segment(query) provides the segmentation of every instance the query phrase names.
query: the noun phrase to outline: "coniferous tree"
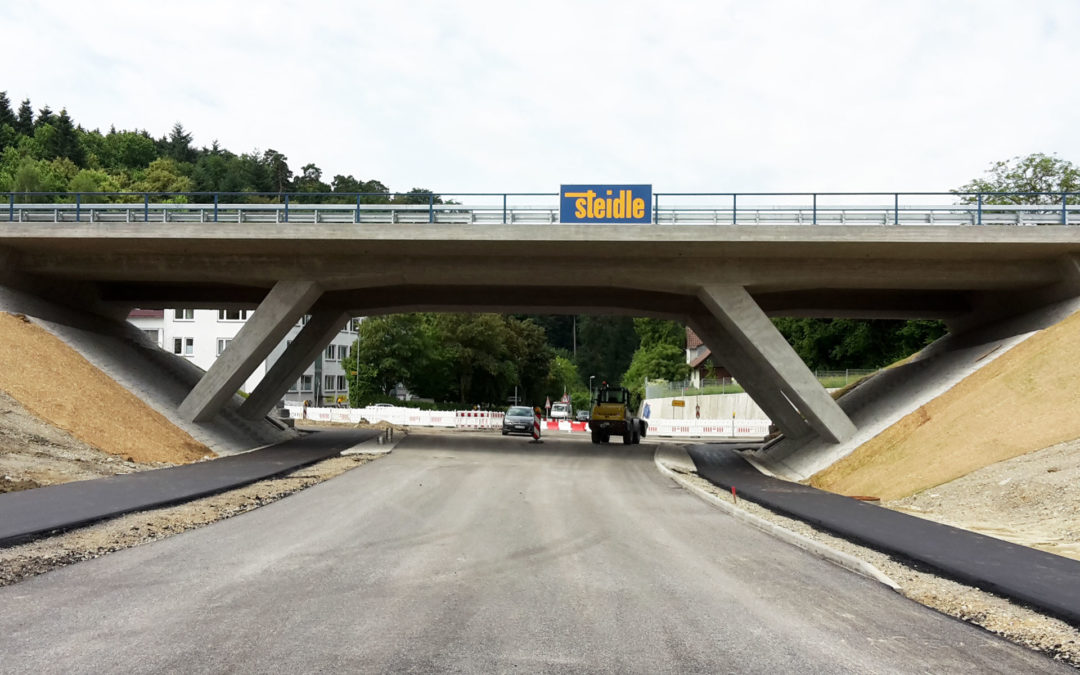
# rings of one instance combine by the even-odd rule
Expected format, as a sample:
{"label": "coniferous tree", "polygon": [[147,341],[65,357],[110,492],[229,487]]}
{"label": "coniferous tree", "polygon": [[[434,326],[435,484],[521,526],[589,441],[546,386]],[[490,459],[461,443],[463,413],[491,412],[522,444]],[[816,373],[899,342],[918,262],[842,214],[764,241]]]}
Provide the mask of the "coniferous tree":
{"label": "coniferous tree", "polygon": [[194,148],[191,147],[192,136],[184,128],[180,122],[177,122],[172,129],[164,143],[165,153],[166,156],[179,162],[194,162],[197,154]]}
{"label": "coniferous tree", "polygon": [[85,162],[85,153],[79,141],[79,135],[65,108],[55,117],[53,123],[57,133],[53,138],[54,146],[52,154],[56,157],[68,158],[78,166],[83,166]]}
{"label": "coniferous tree", "polygon": [[37,129],[46,124],[53,123],[54,114],[49,106],[47,104],[39,110],[36,118],[33,123],[33,128]]}
{"label": "coniferous tree", "polygon": [[21,134],[29,136],[33,134],[34,126],[34,113],[31,104],[30,99],[24,99],[21,104],[17,116],[17,122],[16,131]]}
{"label": "coniferous tree", "polygon": [[6,124],[11,126],[13,130],[17,128],[17,119],[11,108],[9,99],[8,99],[6,91],[0,91],[0,125]]}

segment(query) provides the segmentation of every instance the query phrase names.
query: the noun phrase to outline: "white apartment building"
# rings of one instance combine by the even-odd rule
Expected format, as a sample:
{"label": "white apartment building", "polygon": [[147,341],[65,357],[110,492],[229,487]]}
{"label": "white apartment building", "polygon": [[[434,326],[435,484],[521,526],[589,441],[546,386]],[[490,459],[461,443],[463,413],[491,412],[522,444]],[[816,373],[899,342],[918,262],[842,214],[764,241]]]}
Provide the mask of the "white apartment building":
{"label": "white apartment building", "polygon": [[[190,360],[205,371],[224,351],[254,310],[169,309],[161,310],[136,310],[131,311],[128,320],[160,347]],[[333,339],[320,356],[312,363],[284,397],[287,403],[300,403],[306,400],[315,405],[348,402],[347,376],[341,364],[357,337],[356,331],[361,319],[352,319]],[[241,390],[251,393],[307,321],[306,315],[274,349],[269,356],[244,383]]]}

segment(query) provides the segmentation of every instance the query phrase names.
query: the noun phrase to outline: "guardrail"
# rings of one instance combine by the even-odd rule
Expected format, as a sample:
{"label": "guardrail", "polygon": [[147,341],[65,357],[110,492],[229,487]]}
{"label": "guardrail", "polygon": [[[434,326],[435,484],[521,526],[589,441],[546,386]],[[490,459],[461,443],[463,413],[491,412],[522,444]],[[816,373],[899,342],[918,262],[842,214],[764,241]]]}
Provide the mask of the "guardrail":
{"label": "guardrail", "polygon": [[[384,193],[80,193],[0,192],[0,222],[39,223],[149,223],[386,224],[539,225],[559,223],[558,193],[484,193],[391,195]],[[1080,225],[1080,192],[1039,193],[962,193],[946,192],[896,193],[654,193],[653,224],[667,225]]]}

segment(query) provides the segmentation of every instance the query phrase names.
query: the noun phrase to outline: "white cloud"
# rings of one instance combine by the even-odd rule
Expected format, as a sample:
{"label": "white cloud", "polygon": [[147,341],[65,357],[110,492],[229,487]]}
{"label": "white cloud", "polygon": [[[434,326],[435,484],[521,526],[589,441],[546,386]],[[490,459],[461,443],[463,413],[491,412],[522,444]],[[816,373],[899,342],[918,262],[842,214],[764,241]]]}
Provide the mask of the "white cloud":
{"label": "white cloud", "polygon": [[1068,0],[975,2],[627,2],[498,3],[190,2],[178,5],[119,2],[8,3],[0,8],[7,57],[0,86],[16,101],[29,96],[36,106],[67,107],[75,120],[88,127],[144,128],[159,136],[180,120],[203,146],[216,139],[235,152],[273,147],[287,155],[294,169],[314,161],[328,177],[341,172],[381,180],[397,190],[421,186],[443,191],[554,191],[561,181],[641,181],[662,191],[947,190],[977,176],[991,161],[1042,150],[1080,163],[1080,140],[1072,125],[1080,90],[1072,84],[1079,56],[1080,5]]}

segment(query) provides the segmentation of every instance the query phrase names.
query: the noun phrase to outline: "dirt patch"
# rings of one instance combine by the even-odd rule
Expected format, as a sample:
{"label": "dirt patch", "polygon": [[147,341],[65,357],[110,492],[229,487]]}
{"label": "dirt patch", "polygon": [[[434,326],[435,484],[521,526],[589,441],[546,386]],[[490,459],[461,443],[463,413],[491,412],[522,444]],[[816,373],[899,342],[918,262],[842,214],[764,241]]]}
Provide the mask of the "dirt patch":
{"label": "dirt patch", "polygon": [[0,493],[27,489],[79,480],[85,480],[173,465],[165,462],[135,462],[102,451],[45,422],[29,412],[4,392],[0,391]]}
{"label": "dirt patch", "polygon": [[[831,548],[856,557],[874,566],[900,587],[900,591],[905,597],[950,616],[981,627],[1013,642],[1047,654],[1059,661],[1080,668],[1080,629],[1028,607],[970,586],[940,577],[929,570],[914,566],[883,553],[854,543],[813,527],[804,522],[786,517],[745,499],[737,501],[738,508],[784,528],[815,540]],[[731,501],[731,494],[692,472],[675,466],[668,466],[699,489],[727,501]]]}
{"label": "dirt patch", "polygon": [[883,505],[909,514],[995,537],[1067,557],[1080,560],[1080,441],[1071,441],[985,467],[961,478],[902,499],[888,502]]}
{"label": "dirt patch", "polygon": [[331,458],[279,477],[262,481],[237,489],[172,507],[130,514],[91,526],[13,547],[0,550],[0,586],[10,585],[23,579],[74,563],[157,540],[252,510],[334,477],[383,455],[358,454]]}
{"label": "dirt patch", "polygon": [[60,340],[23,316],[0,312],[0,388],[33,416],[60,429],[87,446],[134,463],[184,463],[215,455],[208,447],[196,441],[95,367]]}
{"label": "dirt patch", "polygon": [[899,499],[958,478],[993,463],[1080,438],[1080,415],[1072,414],[1080,404],[1080,325],[1080,312],[1054,326],[1038,332],[857,449],[852,454],[810,478],[810,485],[842,494],[874,495],[886,500]]}

